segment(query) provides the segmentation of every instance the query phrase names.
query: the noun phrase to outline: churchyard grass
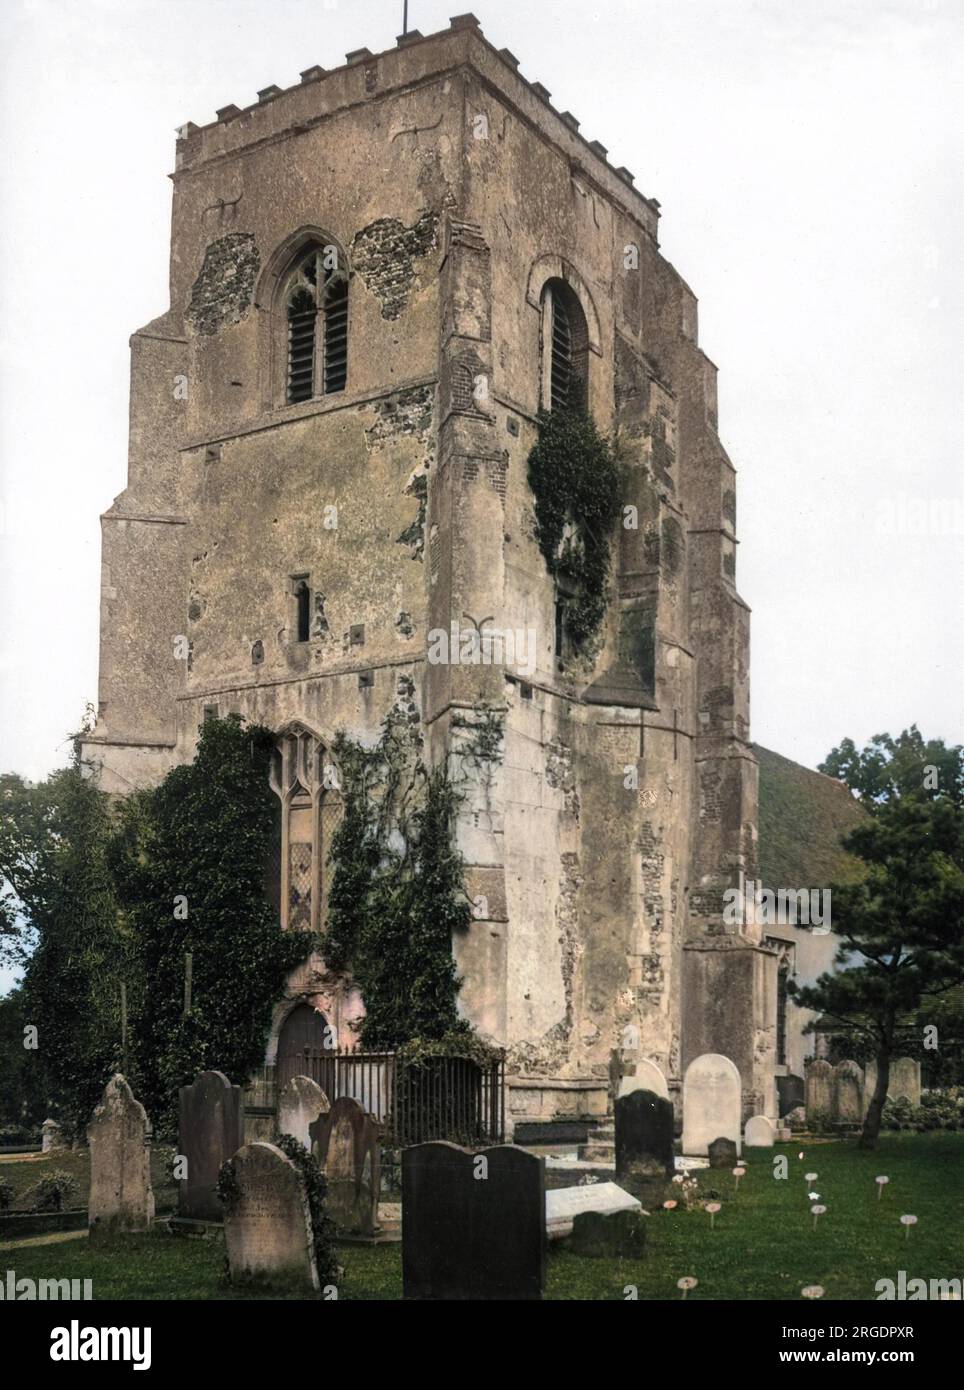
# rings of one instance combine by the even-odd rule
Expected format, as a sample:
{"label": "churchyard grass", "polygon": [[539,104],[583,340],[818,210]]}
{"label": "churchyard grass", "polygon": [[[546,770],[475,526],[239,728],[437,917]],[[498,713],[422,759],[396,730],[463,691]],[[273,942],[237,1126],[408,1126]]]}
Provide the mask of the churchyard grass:
{"label": "churchyard grass", "polygon": [[[11,1212],[22,1212],[30,1209],[30,1192],[41,1179],[60,1172],[68,1173],[77,1182],[77,1188],[69,1203],[70,1207],[86,1207],[89,1193],[90,1171],[89,1150],[61,1149],[42,1154],[9,1155],[0,1157],[0,1181],[9,1183],[15,1189]],[[172,1146],[154,1145],[151,1151],[151,1178],[158,1210],[162,1212],[172,1208],[176,1200],[176,1184],[170,1175],[168,1164],[175,1151]]]}
{"label": "churchyard grass", "polygon": [[[905,1272],[908,1279],[964,1278],[964,1132],[921,1134],[885,1134],[876,1153],[862,1153],[854,1141],[800,1142],[745,1153],[748,1172],[738,1186],[729,1170],[699,1171],[700,1199],[722,1203],[713,1228],[702,1206],[653,1211],[646,1221],[648,1244],[643,1260],[587,1259],[550,1246],[546,1293],[547,1299],[625,1300],[627,1288],[636,1288],[640,1300],[678,1299],[677,1279],[690,1274],[700,1282],[687,1299],[799,1299],[803,1286],[821,1285],[827,1299],[874,1300],[876,1282]],[[233,1295],[218,1284],[224,1263],[223,1241],[171,1237],[157,1230],[149,1235],[124,1237],[94,1249],[83,1236],[53,1244],[12,1245],[0,1241],[0,1269],[35,1278],[93,1278],[95,1299],[217,1299],[252,1296],[241,1291]],[[371,1247],[339,1245],[338,1258],[347,1271],[338,1296],[345,1299],[395,1299],[401,1296],[401,1246],[396,1244]],[[809,1192],[816,1191],[827,1210],[814,1232]],[[787,1159],[788,1178],[774,1179],[774,1158]],[[898,1218],[905,1213],[919,1217],[908,1237]],[[884,1174],[891,1178],[879,1201],[874,1177]],[[0,1179],[18,1164],[0,1162]],[[813,1185],[803,1181],[809,1171],[819,1174]]]}

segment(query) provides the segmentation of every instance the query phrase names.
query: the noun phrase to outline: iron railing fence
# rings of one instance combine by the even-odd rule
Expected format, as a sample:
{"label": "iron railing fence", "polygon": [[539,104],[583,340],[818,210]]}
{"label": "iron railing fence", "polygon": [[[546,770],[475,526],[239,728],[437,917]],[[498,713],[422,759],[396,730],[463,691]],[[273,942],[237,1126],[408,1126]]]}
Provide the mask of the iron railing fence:
{"label": "iron railing fence", "polygon": [[384,1140],[395,1148],[440,1139],[468,1145],[503,1143],[505,1132],[505,1072],[503,1056],[483,1064],[461,1057],[429,1057],[417,1062],[400,1062],[393,1051],[366,1051],[359,1047],[333,1049],[311,1048],[279,1058],[276,1080],[279,1091],[293,1075],[309,1076],[323,1089],[331,1102],[344,1095],[353,1098],[384,1125]]}

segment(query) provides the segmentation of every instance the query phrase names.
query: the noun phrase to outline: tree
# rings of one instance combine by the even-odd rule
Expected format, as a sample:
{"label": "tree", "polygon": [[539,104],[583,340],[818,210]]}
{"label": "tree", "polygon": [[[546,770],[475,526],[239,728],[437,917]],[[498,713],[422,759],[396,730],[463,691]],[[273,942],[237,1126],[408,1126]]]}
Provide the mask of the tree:
{"label": "tree", "polygon": [[80,733],[74,737],[71,763],[34,788],[13,773],[0,777],[0,879],[7,882],[3,943],[6,960],[25,966],[20,1000],[24,1025],[35,1031],[36,1047],[25,1047],[48,1104],[76,1132],[87,1122],[104,1084],[120,1061],[120,987],[128,946],[122,931],[108,858],[111,824],[108,798],[94,787],[80,758]]}
{"label": "tree", "polygon": [[33,1133],[37,1132],[47,1113],[45,1082],[35,1061],[36,1053],[24,1047],[25,1031],[27,1025],[22,988],[15,988],[0,1000],[0,1055],[4,1059],[0,1071],[0,1129],[7,1128]]}
{"label": "tree", "polygon": [[845,782],[871,812],[879,806],[900,796],[921,792],[927,795],[947,797],[959,806],[964,796],[964,747],[948,746],[940,739],[925,740],[915,724],[895,738],[886,733],[875,735],[864,749],[858,750],[852,739],[845,738],[819,766],[818,770]]}
{"label": "tree", "polygon": [[941,996],[964,980],[964,814],[953,796],[920,787],[905,791],[895,769],[858,757],[851,763],[856,770],[873,768],[873,779],[866,782],[886,789],[868,798],[873,817],[844,838],[844,847],[862,861],[867,870],[861,882],[833,886],[833,927],[842,940],[835,960],[840,972],[823,974],[813,986],[790,989],[797,1003],[832,1018],[871,1042],[877,1065],[876,1087],[864,1122],[861,1146],[875,1148],[889,1083],[890,1064],[907,1018],[927,1000]]}

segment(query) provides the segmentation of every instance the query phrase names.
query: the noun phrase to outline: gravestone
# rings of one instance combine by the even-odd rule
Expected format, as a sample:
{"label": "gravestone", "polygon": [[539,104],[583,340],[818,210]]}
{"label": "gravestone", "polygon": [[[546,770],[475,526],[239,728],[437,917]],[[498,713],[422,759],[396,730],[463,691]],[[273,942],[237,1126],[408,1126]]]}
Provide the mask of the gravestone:
{"label": "gravestone", "polygon": [[546,1232],[550,1239],[557,1239],[570,1235],[575,1219],[580,1213],[593,1212],[604,1216],[624,1211],[641,1212],[642,1206],[637,1198],[613,1182],[592,1183],[549,1191],[545,1198],[546,1218]]}
{"label": "gravestone", "polygon": [[778,1114],[781,1119],[788,1115],[792,1110],[805,1105],[805,1086],[804,1079],[796,1074],[789,1073],[784,1076],[779,1076],[775,1078],[778,1097]]}
{"label": "gravestone", "polygon": [[721,1136],[710,1142],[708,1146],[709,1165],[711,1169],[730,1169],[736,1165],[739,1155],[737,1144],[730,1138]]}
{"label": "gravestone", "polygon": [[888,1096],[897,1099],[903,1097],[910,1101],[915,1107],[921,1104],[921,1066],[917,1059],[902,1057],[894,1060],[891,1065],[888,1092]]}
{"label": "gravestone", "polygon": [[863,1095],[864,1081],[863,1072],[857,1063],[851,1060],[846,1060],[839,1063],[834,1070],[834,1092],[835,1096],[834,1117],[837,1123],[847,1125],[860,1125],[863,1117]]}
{"label": "gravestone", "polygon": [[711,1141],[721,1137],[730,1138],[740,1151],[742,1101],[740,1073],[732,1060],[719,1054],[705,1054],[691,1061],[685,1072],[683,1086],[683,1153],[687,1155],[707,1155]]}
{"label": "gravestone", "polygon": [[231,1280],[237,1283],[252,1282],[311,1290],[319,1287],[309,1209],[302,1176],[293,1163],[273,1144],[258,1141],[242,1146],[230,1160],[233,1192],[224,1204],[224,1230]]}
{"label": "gravestone", "polygon": [[[615,1109],[615,1161],[617,1177],[626,1177],[633,1173],[641,1161],[656,1159],[667,1176],[672,1176],[674,1169],[673,1134],[674,1116],[671,1102],[649,1090],[636,1090],[616,1100]],[[651,1164],[645,1163],[647,1177],[651,1176]]]}
{"label": "gravestone", "polygon": [[[916,1106],[920,1104],[921,1086],[920,1063],[915,1059],[905,1057],[892,1060],[890,1070],[887,1098],[894,1100],[903,1097]],[[863,1110],[864,1116],[869,1107],[876,1086],[877,1074],[876,1059],[871,1059],[866,1063],[863,1091]]]}
{"label": "gravestone", "polygon": [[216,1192],[221,1167],[244,1143],[242,1098],[241,1087],[231,1084],[225,1075],[217,1070],[200,1073],[191,1085],[179,1088],[179,1152],[187,1161],[187,1170],[179,1185],[178,1206],[179,1216],[186,1219],[218,1222],[222,1221],[223,1211]]}
{"label": "gravestone", "polygon": [[617,1099],[638,1090],[649,1091],[665,1099],[669,1097],[667,1081],[661,1069],[649,1059],[643,1059],[627,1064],[617,1089]]}
{"label": "gravestone", "polygon": [[155,1205],[150,1176],[150,1152],[146,1142],[151,1128],[143,1106],[135,1099],[123,1075],[115,1074],[109,1083],[87,1129],[90,1157],[89,1225],[91,1234],[144,1231],[149,1228],[154,1218]]}
{"label": "gravestone", "polygon": [[775,1139],[775,1127],[770,1119],[762,1115],[755,1115],[748,1120],[745,1127],[744,1140],[746,1147],[766,1148],[773,1147]]}
{"label": "gravestone", "polygon": [[296,1076],[289,1079],[283,1087],[278,1100],[277,1127],[279,1133],[291,1135],[309,1151],[311,1146],[310,1126],[330,1111],[330,1104],[324,1091],[313,1079],[303,1076]]}
{"label": "gravestone", "polygon": [[358,1102],[348,1096],[337,1098],[330,1110],[309,1125],[311,1148],[325,1172],[327,1183],[327,1210],[342,1233],[371,1236],[377,1228],[378,1205],[380,1196],[380,1125]]}
{"label": "gravestone", "polygon": [[41,1127],[42,1139],[42,1152],[46,1153],[66,1147],[64,1136],[60,1124],[49,1117],[43,1123]]}
{"label": "gravestone", "polygon": [[624,1210],[612,1213],[586,1212],[577,1213],[573,1219],[571,1235],[565,1240],[566,1248],[575,1254],[591,1258],[641,1258],[645,1244],[645,1228],[641,1213],[637,1211]]}
{"label": "gravestone", "polygon": [[805,1101],[807,1121],[811,1126],[832,1119],[834,1107],[834,1078],[833,1069],[827,1061],[820,1059],[807,1064],[805,1071],[806,1097]]}
{"label": "gravestone", "polygon": [[543,1295],[545,1275],[546,1207],[544,1160],[510,1144],[477,1153],[444,1141],[409,1147],[402,1152],[402,1254],[404,1298],[434,1300],[540,1300]]}

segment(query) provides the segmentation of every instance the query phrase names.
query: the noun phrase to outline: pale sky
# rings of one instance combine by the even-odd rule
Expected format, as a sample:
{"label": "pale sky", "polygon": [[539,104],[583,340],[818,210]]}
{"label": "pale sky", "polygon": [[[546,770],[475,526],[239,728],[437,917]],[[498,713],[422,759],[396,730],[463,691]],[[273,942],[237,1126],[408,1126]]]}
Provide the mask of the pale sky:
{"label": "pale sky", "polygon": [[[514,51],[524,72],[636,174],[638,188],[662,202],[662,248],[700,298],[701,344],[720,368],[720,434],[739,471],[739,590],[752,608],[752,720],[755,740],[811,766],[846,734],[858,740],[917,721],[925,733],[961,741],[962,452],[964,5],[961,0],[613,0],[602,4],[476,0],[486,37]],[[402,0],[5,0],[0,8],[0,252],[0,768],[40,778],[66,758],[66,735],[96,696],[100,515],[125,485],[129,333],[167,309],[167,260],[175,126],[209,122],[218,106],[250,103],[267,84],[292,85],[309,65],[338,66],[350,49],[390,47],[401,28]],[[410,24],[427,34],[444,27],[460,0],[410,0]],[[925,534],[907,533],[917,507],[938,504]]]}

